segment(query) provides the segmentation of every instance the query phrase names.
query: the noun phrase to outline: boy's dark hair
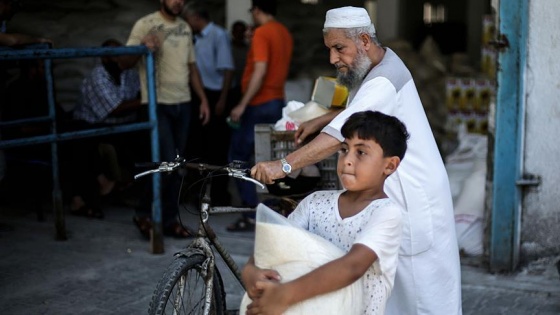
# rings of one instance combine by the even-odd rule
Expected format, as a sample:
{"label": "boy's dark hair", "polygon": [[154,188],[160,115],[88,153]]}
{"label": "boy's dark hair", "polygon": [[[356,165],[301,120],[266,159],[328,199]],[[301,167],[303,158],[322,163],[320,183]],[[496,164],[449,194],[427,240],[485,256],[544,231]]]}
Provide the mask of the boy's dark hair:
{"label": "boy's dark hair", "polygon": [[258,7],[256,8],[258,8],[265,13],[275,16],[276,14],[276,0],[252,0],[252,8]]}
{"label": "boy's dark hair", "polygon": [[352,114],[341,128],[341,133],[343,137],[348,138],[357,137],[364,140],[373,140],[379,144],[383,151],[384,157],[397,156],[402,160],[405,154],[407,147],[407,141],[410,136],[405,126],[400,120],[395,117],[387,115],[377,111],[365,111]]}

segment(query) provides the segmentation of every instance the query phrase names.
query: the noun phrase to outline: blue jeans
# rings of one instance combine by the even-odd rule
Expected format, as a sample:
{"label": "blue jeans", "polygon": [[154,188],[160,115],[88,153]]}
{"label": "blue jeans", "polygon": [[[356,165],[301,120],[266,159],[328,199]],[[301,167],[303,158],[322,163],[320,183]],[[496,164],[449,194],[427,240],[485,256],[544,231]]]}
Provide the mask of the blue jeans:
{"label": "blue jeans", "polygon": [[[192,110],[191,101],[174,105],[158,104],[157,108],[158,127],[160,151],[160,161],[173,161],[177,154],[184,157]],[[181,176],[175,173],[165,174],[160,175],[161,182],[162,221],[164,228],[175,222],[178,211],[178,201]],[[151,211],[152,195],[151,190],[152,186],[150,181],[148,181],[146,192],[144,196],[147,200],[141,201],[141,207],[137,211],[137,215],[146,215],[150,216]]]}
{"label": "blue jeans", "polygon": [[[248,162],[252,165],[254,164],[254,149],[255,145],[254,128],[256,124],[275,124],[282,116],[282,109],[285,104],[283,99],[277,99],[255,106],[248,106],[240,119],[241,124],[239,129],[234,129],[232,133],[229,157],[230,161],[236,160]],[[259,203],[255,185],[252,183],[241,180],[236,180],[236,184],[242,201],[245,206],[255,206]]]}

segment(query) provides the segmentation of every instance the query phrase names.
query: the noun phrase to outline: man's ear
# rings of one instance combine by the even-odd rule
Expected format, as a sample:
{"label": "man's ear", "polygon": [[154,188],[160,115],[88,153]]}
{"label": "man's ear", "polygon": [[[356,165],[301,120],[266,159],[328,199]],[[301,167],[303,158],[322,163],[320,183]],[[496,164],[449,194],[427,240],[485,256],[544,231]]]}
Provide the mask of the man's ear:
{"label": "man's ear", "polygon": [[360,40],[363,46],[363,47],[366,51],[370,48],[371,44],[371,39],[369,35],[364,33],[363,33],[361,34],[360,35]]}
{"label": "man's ear", "polygon": [[387,160],[385,167],[384,173],[388,176],[395,172],[397,169],[399,165],[401,160],[400,159],[398,156],[393,156],[386,158]]}

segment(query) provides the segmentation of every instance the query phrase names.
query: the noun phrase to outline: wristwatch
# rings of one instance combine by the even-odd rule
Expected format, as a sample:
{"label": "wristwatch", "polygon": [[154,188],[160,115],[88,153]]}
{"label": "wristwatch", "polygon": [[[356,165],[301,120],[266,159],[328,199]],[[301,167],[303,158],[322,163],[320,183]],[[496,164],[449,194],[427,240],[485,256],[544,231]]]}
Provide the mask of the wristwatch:
{"label": "wristwatch", "polygon": [[287,162],[285,158],[283,158],[280,160],[282,164],[282,171],[287,175],[288,175],[292,172],[292,168],[290,164]]}

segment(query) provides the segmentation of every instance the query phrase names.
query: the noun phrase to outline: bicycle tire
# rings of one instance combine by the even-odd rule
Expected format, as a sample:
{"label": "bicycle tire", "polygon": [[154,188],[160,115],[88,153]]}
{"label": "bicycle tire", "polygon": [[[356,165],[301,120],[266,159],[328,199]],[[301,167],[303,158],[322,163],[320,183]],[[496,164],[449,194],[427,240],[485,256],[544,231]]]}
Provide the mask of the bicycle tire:
{"label": "bicycle tire", "polygon": [[[204,305],[206,286],[201,273],[202,266],[205,260],[204,255],[194,255],[189,257],[183,256],[179,256],[174,259],[167,269],[157,286],[153,294],[148,314],[153,315],[176,314],[202,314]],[[213,285],[213,296],[210,311],[210,315],[219,315],[226,314],[225,293],[221,276],[217,268],[214,268]]]}

